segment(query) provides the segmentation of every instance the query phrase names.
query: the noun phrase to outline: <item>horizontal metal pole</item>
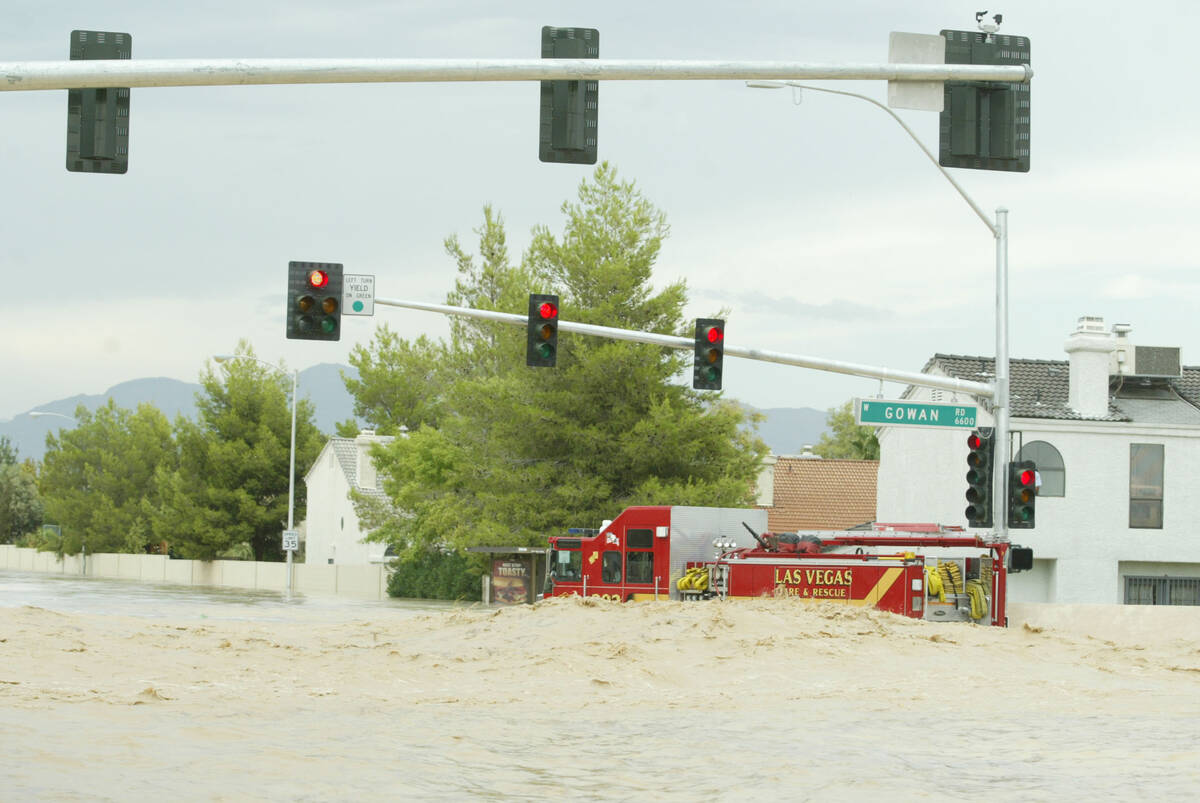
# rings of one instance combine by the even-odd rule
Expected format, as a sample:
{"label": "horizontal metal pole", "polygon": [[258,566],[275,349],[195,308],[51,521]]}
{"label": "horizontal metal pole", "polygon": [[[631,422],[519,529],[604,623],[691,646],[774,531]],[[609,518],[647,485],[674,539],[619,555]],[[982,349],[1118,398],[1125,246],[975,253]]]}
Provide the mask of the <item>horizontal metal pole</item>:
{"label": "horizontal metal pole", "polygon": [[849,64],[837,65],[771,61],[680,61],[658,60],[545,59],[163,59],[0,62],[0,90],[10,91],[116,87],[189,86],[322,83],[590,80],[864,80],[919,81],[953,80],[1028,83],[1033,76],[1030,66],[907,64]]}
{"label": "horizontal metal pole", "polygon": [[[775,363],[966,393],[992,399],[996,392],[993,385],[948,377],[849,363],[820,358],[732,346],[726,341],[724,353],[728,356]],[[694,340],[684,337],[619,329],[596,325],[559,321],[559,331],[649,344],[670,348],[689,350],[694,349]],[[527,324],[528,318],[524,315],[396,299],[376,298],[374,304],[428,311],[522,326]]]}

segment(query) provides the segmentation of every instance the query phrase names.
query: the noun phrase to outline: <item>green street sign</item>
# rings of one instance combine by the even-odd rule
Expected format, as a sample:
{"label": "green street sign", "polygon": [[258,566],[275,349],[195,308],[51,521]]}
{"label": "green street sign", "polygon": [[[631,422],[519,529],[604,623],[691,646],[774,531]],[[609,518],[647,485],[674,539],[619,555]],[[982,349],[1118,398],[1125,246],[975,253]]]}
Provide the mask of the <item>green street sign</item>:
{"label": "green street sign", "polygon": [[952,405],[876,399],[854,399],[856,422],[861,425],[945,428],[975,428],[977,424],[977,406]]}

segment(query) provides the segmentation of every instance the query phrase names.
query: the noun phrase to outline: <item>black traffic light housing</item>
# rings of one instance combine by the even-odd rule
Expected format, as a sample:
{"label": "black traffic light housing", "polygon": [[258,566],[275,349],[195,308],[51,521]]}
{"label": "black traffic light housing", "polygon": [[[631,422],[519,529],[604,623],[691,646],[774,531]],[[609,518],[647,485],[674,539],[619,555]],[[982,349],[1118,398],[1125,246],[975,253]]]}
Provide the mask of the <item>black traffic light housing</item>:
{"label": "black traffic light housing", "polygon": [[694,348],[693,389],[703,389],[720,390],[722,386],[725,320],[701,318],[696,320]]}
{"label": "black traffic light housing", "polygon": [[[545,162],[595,164],[597,160],[598,106],[598,81],[562,81],[541,81],[539,140],[539,160]],[[541,58],[567,58],[571,59],[598,58],[598,30],[587,28],[563,28],[547,26],[542,28],[541,41]]]}
{"label": "black traffic light housing", "polygon": [[[939,163],[946,167],[1025,172],[1030,170],[1030,83],[945,81],[944,86],[944,104],[939,123]],[[945,64],[1022,65],[1031,63],[1029,38],[976,31],[941,30],[941,35],[945,40]]]}
{"label": "black traffic light housing", "polygon": [[[68,89],[68,125],[66,155],[66,170],[74,172],[125,174],[128,164],[130,88]],[[72,60],[131,59],[132,41],[129,33],[75,30],[71,34],[69,56]]]}
{"label": "black traffic light housing", "polygon": [[293,339],[340,341],[343,292],[343,265],[339,263],[325,263],[298,261],[290,261],[288,268],[288,292],[286,318],[286,338]]}
{"label": "black traffic light housing", "polygon": [[1017,573],[1023,571],[1028,571],[1033,569],[1033,552],[1032,548],[1025,547],[1018,545],[1013,545],[1008,552],[1008,571],[1012,573]]}
{"label": "black traffic light housing", "polygon": [[527,342],[526,365],[533,367],[552,367],[556,366],[558,332],[559,300],[558,295],[548,294],[530,294],[527,324]]}
{"label": "black traffic light housing", "polygon": [[995,438],[994,429],[990,427],[981,427],[971,432],[967,438],[968,450],[967,460],[968,468],[966,476],[968,487],[966,493],[967,506],[965,513],[969,527],[984,528],[991,528],[994,522],[993,503],[993,475],[995,458]]}
{"label": "black traffic light housing", "polygon": [[1032,461],[1014,461],[1009,464],[1008,481],[1008,528],[1013,529],[1031,529],[1035,527],[1035,508],[1037,491],[1036,484],[1036,464]]}

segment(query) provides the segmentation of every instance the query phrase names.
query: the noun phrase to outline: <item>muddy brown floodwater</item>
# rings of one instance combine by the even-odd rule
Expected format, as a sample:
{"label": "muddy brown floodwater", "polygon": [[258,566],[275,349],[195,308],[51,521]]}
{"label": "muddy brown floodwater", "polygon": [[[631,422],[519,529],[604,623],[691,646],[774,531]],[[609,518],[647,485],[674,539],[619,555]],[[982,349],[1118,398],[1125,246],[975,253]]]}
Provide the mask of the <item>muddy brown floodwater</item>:
{"label": "muddy brown floodwater", "polygon": [[387,607],[308,610],[283,607],[271,619],[153,618],[57,611],[31,605],[0,608],[0,791],[3,800],[296,800],[534,798],[671,800],[832,799],[1192,799],[1200,779],[1200,609],[1154,609],[1112,606],[1014,606],[1010,629],[919,622],[884,613],[792,599],[634,604],[560,599],[504,609],[460,608],[416,612]]}

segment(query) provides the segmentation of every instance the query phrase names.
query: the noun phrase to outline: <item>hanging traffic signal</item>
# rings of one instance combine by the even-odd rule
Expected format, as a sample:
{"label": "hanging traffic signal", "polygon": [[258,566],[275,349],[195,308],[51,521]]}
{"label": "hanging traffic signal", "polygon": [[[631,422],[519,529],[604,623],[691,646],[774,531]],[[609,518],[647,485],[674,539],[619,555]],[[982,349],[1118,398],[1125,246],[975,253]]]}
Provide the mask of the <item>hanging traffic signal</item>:
{"label": "hanging traffic signal", "polygon": [[994,428],[987,427],[974,430],[969,435],[967,441],[969,451],[967,457],[968,471],[966,475],[968,486],[966,493],[967,506],[965,513],[969,527],[988,528],[993,527],[993,502]]}
{"label": "hanging traffic signal", "polygon": [[552,367],[556,366],[559,306],[558,295],[540,294],[530,294],[527,327],[527,346],[526,365],[533,367]]}
{"label": "hanging traffic signal", "polygon": [[[939,122],[939,163],[946,167],[1023,172],[1030,170],[1030,83],[945,81],[943,110]],[[1026,65],[1030,63],[1030,43],[1027,37],[972,31],[943,30],[939,33],[945,40],[945,64],[1002,65]]]}
{"label": "hanging traffic signal", "polygon": [[[597,160],[598,103],[598,81],[571,80],[540,81],[539,160],[545,162],[595,164]],[[598,30],[587,28],[566,28],[547,26],[542,28],[541,41],[541,58],[577,59],[598,58]]]}
{"label": "hanging traffic signal", "polygon": [[325,263],[290,261],[289,265],[286,322],[286,335],[288,339],[299,339],[333,341],[340,341],[340,328],[343,287],[343,265],[339,263]]}
{"label": "hanging traffic signal", "polygon": [[1036,474],[1036,464],[1032,461],[1014,461],[1009,464],[1008,485],[1008,528],[1013,529],[1031,529],[1035,527]]}
{"label": "hanging traffic signal", "polygon": [[695,331],[693,389],[721,390],[722,384],[725,321],[720,319],[696,319]]}
{"label": "hanging traffic signal", "polygon": [[[68,124],[66,158],[66,170],[74,172],[125,174],[128,167],[130,88],[68,89]],[[129,33],[75,30],[71,34],[69,56],[70,60],[130,59],[132,41]]]}

